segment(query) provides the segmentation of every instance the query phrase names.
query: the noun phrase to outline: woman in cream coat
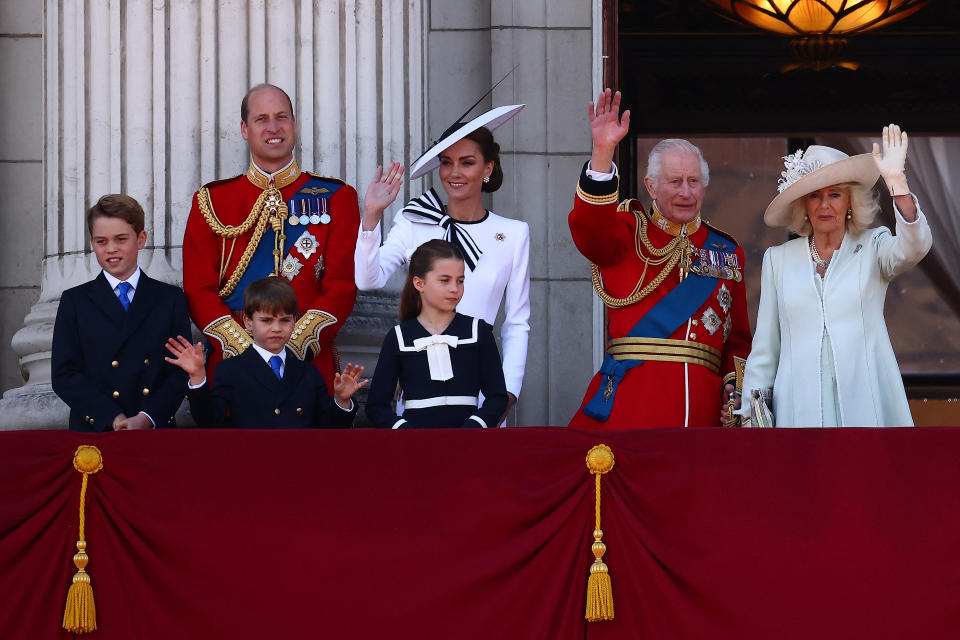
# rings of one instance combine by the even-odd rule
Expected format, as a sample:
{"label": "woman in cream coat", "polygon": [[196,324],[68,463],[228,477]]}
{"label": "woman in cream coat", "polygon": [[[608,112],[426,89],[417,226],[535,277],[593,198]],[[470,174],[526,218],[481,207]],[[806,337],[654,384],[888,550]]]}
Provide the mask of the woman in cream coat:
{"label": "woman in cream coat", "polygon": [[[801,236],[765,251],[762,269],[762,287],[755,334],[743,381],[744,391],[771,389],[776,427],[859,426],[913,426],[898,366],[885,325],[883,308],[888,282],[918,263],[933,244],[929,227],[908,187],[904,171],[908,138],[896,125],[884,126],[882,148],[875,143],[872,153],[850,157],[835,149],[815,145],[786,157],[778,194],[768,207],[763,218],[769,226],[785,226]],[[896,221],[895,236],[885,227],[867,229],[879,208],[873,186],[881,175],[893,199]],[[748,401],[739,413],[750,416]]]}

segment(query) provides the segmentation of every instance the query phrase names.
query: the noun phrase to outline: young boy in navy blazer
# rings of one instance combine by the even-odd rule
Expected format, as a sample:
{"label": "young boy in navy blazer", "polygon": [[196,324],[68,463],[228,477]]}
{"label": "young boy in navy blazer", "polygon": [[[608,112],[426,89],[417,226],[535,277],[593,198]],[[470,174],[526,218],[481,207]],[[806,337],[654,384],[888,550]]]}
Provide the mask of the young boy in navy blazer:
{"label": "young boy in navy blazer", "polygon": [[334,375],[334,398],[330,396],[321,374],[311,363],[302,361],[286,349],[297,320],[297,297],[292,285],[283,278],[270,276],[253,282],[244,290],[244,327],[252,334],[253,344],[242,353],[217,363],[211,388],[207,387],[202,344],[192,345],[182,334],[168,341],[167,348],[174,357],[166,357],[167,361],[180,367],[189,375],[189,398],[192,415],[199,427],[264,428],[351,427],[357,409],[351,398],[355,391],[365,386],[367,380],[360,380],[364,367],[348,364],[343,372]]}
{"label": "young boy in navy blazer", "polygon": [[190,324],[185,298],[181,289],[150,278],[139,268],[137,258],[146,241],[143,210],[135,199],[122,194],[104,195],[89,209],[86,219],[93,249],[103,272],[93,280],[68,290],[62,294],[55,322],[52,352],[52,383],[54,391],[70,407],[69,428],[76,431],[99,431],[145,429],[174,424],[174,415],[184,398],[186,374],[164,361],[164,344],[170,335],[189,334]]}

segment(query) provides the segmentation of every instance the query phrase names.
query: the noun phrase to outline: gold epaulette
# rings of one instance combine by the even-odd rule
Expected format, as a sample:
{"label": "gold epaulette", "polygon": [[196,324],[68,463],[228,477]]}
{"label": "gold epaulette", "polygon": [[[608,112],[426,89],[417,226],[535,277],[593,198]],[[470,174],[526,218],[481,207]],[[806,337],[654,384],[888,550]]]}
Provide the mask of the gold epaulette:
{"label": "gold epaulette", "polygon": [[348,184],[342,179],[329,176],[326,176],[309,171],[305,172],[312,177],[344,185]]}
{"label": "gold epaulette", "polygon": [[731,241],[737,247],[741,247],[740,243],[730,234],[718,228],[712,224],[705,220],[702,222],[710,229],[715,233]]}
{"label": "gold epaulette", "polygon": [[304,360],[309,350],[313,350],[315,356],[320,353],[319,335],[322,329],[337,322],[336,317],[324,311],[313,309],[309,309],[298,321],[292,333],[288,346],[300,360]]}
{"label": "gold epaulette", "polygon": [[252,340],[243,327],[231,316],[225,315],[208,324],[203,330],[204,334],[217,340],[220,344],[225,358],[241,354],[252,344]]}

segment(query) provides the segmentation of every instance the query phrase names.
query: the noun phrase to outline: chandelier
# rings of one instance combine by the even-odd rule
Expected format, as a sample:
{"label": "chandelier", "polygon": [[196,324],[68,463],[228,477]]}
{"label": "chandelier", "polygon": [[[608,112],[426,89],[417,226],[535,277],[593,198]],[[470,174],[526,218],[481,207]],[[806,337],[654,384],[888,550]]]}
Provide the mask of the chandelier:
{"label": "chandelier", "polygon": [[837,59],[846,47],[846,36],[861,33],[887,25],[907,17],[924,6],[930,0],[701,0],[706,4],[725,13],[729,17],[775,33],[792,36],[791,48],[796,56],[805,62],[804,66],[811,66],[819,69],[834,65],[855,68],[855,63],[837,63]]}

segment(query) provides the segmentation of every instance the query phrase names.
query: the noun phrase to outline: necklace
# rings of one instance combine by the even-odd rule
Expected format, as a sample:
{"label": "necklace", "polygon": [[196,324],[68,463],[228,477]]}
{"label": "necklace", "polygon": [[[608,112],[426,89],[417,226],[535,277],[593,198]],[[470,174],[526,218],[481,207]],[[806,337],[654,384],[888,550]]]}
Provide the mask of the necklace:
{"label": "necklace", "polygon": [[831,259],[823,260],[817,250],[813,234],[808,237],[808,243],[811,257],[818,269],[826,270],[830,263]]}

